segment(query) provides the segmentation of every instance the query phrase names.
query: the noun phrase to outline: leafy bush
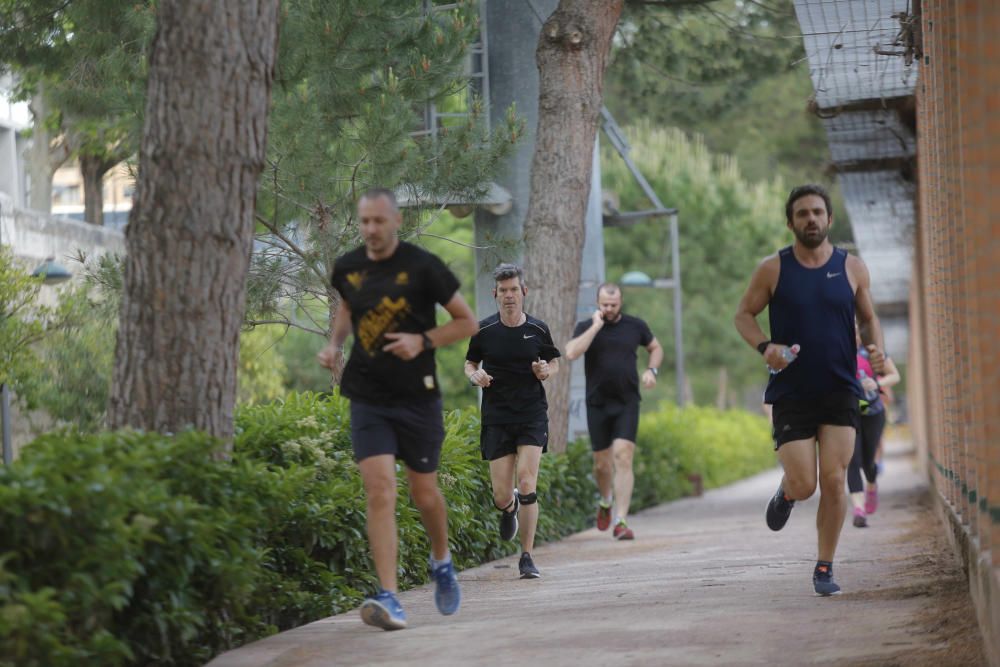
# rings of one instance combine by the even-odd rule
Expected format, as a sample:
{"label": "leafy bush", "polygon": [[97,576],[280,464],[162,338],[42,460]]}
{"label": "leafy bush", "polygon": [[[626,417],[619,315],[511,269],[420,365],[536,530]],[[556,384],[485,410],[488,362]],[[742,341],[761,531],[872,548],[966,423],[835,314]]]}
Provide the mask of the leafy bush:
{"label": "leafy bush", "polygon": [[[52,434],[33,442],[13,466],[0,472],[0,665],[32,667],[204,664],[213,654],[262,636],[352,608],[377,587],[365,533],[365,494],[351,453],[348,403],[338,395],[294,394],[281,403],[245,407],[239,412],[233,460],[219,461],[211,457],[219,443],[195,432],[171,436],[138,433]],[[702,473],[709,485],[721,484],[773,463],[762,418],[701,408],[677,409],[665,404],[661,411],[644,417],[636,460],[636,508],[683,494],[689,472]],[[479,459],[479,414],[472,409],[448,413],[439,477],[448,504],[452,555],[462,569],[514,552],[516,544],[498,539],[487,465]],[[542,507],[538,540],[554,540],[591,523],[595,497],[589,445],[576,441],[566,455],[543,457],[539,484]],[[426,582],[429,546],[416,509],[406,500],[407,484],[399,483],[400,585],[405,588]]]}
{"label": "leafy bush", "polygon": [[[36,347],[38,363],[31,374],[25,377],[19,387],[19,396],[29,408],[41,408],[58,421],[85,432],[95,432],[103,426],[112,375],[118,312],[118,298],[101,299],[92,276],[88,273],[83,284],[64,289],[59,300],[59,322]],[[98,259],[97,267],[83,270],[99,271],[114,260],[104,257]]]}
{"label": "leafy bush", "polygon": [[42,280],[33,277],[17,262],[8,246],[0,245],[0,382],[17,386],[20,379],[30,373],[36,358],[30,345],[44,337],[51,312],[38,304],[37,299]]}
{"label": "leafy bush", "polygon": [[300,485],[303,471],[270,472],[262,463],[212,463],[211,453],[218,444],[203,435],[187,433],[172,438],[134,433],[114,433],[89,436],[66,434],[46,436],[34,442],[16,464],[0,471],[0,552],[4,553],[0,581],[0,664],[45,667],[64,665],[200,664],[220,650],[270,631],[253,612],[268,602],[265,593],[274,579],[267,568],[267,554],[259,534]]}
{"label": "leafy bush", "polygon": [[639,425],[635,465],[636,483],[633,503],[638,509],[691,492],[690,475],[700,475],[705,488],[718,487],[754,474],[774,465],[775,461],[770,435],[770,426],[765,418],[743,411],[722,411],[709,407],[691,406],[681,409],[670,403],[662,403],[658,411],[644,414]]}

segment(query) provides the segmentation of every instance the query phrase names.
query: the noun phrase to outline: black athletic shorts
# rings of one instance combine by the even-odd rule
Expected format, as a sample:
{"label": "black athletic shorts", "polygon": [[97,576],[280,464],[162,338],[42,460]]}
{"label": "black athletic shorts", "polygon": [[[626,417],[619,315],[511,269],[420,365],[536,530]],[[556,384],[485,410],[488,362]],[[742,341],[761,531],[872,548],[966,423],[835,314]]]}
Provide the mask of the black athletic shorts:
{"label": "black athletic shorts", "polygon": [[442,402],[439,397],[433,400],[397,406],[385,406],[351,400],[351,427],[353,452],[357,462],[374,455],[392,454],[402,460],[412,471],[424,473],[433,472],[437,469],[444,437]]}
{"label": "black athletic shorts", "polygon": [[772,412],[773,436],[775,443],[775,451],[787,442],[817,438],[820,425],[851,426],[857,431],[860,425],[859,398],[851,392],[836,392],[818,398],[804,399],[783,399],[774,403]]}
{"label": "black athletic shorts", "polygon": [[542,415],[538,420],[524,423],[481,425],[480,447],[483,460],[495,460],[511,454],[516,454],[518,445],[540,446],[543,453],[547,451],[548,431],[548,421],[546,415]]}
{"label": "black athletic shorts", "polygon": [[639,402],[637,400],[624,404],[587,405],[587,419],[591,445],[593,451],[601,451],[610,447],[614,439],[623,439],[635,443],[636,439],[639,419]]}

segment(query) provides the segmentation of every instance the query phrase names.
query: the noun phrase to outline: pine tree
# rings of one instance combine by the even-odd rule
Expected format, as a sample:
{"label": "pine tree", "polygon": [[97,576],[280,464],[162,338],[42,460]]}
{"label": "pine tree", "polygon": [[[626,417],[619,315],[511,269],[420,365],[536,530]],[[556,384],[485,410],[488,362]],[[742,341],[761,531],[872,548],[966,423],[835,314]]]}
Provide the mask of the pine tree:
{"label": "pine tree", "polygon": [[[249,283],[248,324],[283,323],[326,336],[340,300],[328,281],[335,257],[359,242],[355,217],[356,199],[372,186],[394,188],[417,206],[405,209],[406,234],[417,234],[434,222],[433,202],[473,200],[483,192],[499,162],[522,133],[520,124],[511,112],[506,123],[490,132],[485,126],[486,110],[480,100],[470,95],[463,69],[478,28],[478,2],[465,1],[446,11],[428,11],[412,0],[321,0],[285,3],[282,20],[282,43],[274,95],[267,173],[263,177],[257,217],[260,232]],[[428,102],[464,115],[448,119],[436,135],[420,134],[422,114]]]}

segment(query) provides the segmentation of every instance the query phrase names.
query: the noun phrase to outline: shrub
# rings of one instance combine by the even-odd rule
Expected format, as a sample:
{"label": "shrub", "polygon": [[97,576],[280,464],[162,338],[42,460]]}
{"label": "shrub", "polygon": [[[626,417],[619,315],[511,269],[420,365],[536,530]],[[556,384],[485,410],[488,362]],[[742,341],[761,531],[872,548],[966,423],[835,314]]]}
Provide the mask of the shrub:
{"label": "shrub", "polygon": [[0,604],[0,654],[5,665],[57,667],[61,665],[200,664],[219,651],[270,631],[254,612],[268,601],[263,594],[272,580],[266,568],[267,554],[259,537],[261,529],[275,519],[272,509],[283,506],[301,482],[302,471],[276,473],[255,462],[214,463],[210,454],[219,444],[204,435],[189,433],[171,437],[133,433],[114,433],[89,436],[66,434],[44,436],[32,444],[17,463],[0,471],[0,552],[4,552]]}
{"label": "shrub", "polygon": [[644,414],[640,422],[635,465],[636,483],[633,503],[637,509],[678,497],[691,491],[690,475],[700,475],[705,488],[718,487],[754,474],[774,465],[775,459],[770,438],[770,426],[765,418],[743,411],[723,411],[708,407],[690,406],[683,409],[665,402],[654,412]]}
{"label": "shrub", "polygon": [[[25,449],[22,458],[0,474],[0,665],[26,667],[149,665],[201,665],[217,653],[262,636],[352,608],[377,587],[365,534],[365,494],[350,450],[348,402],[336,395],[298,394],[280,403],[245,407],[239,412],[233,460],[212,459],[219,443],[197,432],[170,436],[129,432],[82,435],[65,432],[44,436]],[[689,472],[700,472],[711,487],[773,464],[763,418],[702,408],[677,409],[668,405],[643,418],[636,461],[636,509],[684,493]],[[487,465],[479,458],[479,413],[471,409],[448,413],[439,477],[449,508],[451,549],[458,568],[467,568],[513,552],[517,545],[499,540]],[[543,457],[539,481],[541,507],[538,541],[552,540],[588,526],[592,520],[595,495],[588,444],[573,442],[566,455]],[[407,484],[399,483],[400,586],[405,588],[426,582],[429,546],[416,509],[406,500]]]}

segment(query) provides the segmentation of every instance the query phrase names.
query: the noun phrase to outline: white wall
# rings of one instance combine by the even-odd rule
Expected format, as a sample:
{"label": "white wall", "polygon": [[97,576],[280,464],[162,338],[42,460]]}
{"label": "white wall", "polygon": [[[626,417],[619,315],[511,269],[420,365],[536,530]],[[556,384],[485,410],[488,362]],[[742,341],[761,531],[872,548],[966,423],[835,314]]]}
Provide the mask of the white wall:
{"label": "white wall", "polygon": [[5,245],[12,246],[15,256],[25,259],[29,263],[39,263],[49,257],[53,257],[65,266],[68,259],[76,256],[82,250],[88,257],[109,252],[125,253],[124,234],[120,231],[64,218],[51,217],[37,212],[15,207],[13,199],[5,193],[0,192],[0,240]]}

